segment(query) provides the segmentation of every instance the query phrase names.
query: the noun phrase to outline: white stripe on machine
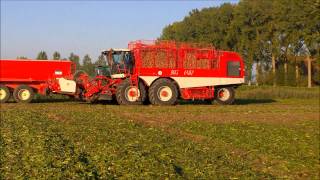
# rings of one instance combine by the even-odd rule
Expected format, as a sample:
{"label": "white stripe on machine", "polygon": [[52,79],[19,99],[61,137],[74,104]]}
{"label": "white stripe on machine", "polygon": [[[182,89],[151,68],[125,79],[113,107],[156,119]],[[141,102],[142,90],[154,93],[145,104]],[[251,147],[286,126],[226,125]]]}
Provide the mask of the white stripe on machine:
{"label": "white stripe on machine", "polygon": [[[244,78],[233,78],[213,77],[170,77],[173,79],[177,82],[180,88],[188,88],[195,87],[212,86],[223,85],[234,84],[240,84],[244,83]],[[140,76],[140,78],[144,80],[147,85],[150,86],[154,80],[155,80],[160,77],[158,76]]]}

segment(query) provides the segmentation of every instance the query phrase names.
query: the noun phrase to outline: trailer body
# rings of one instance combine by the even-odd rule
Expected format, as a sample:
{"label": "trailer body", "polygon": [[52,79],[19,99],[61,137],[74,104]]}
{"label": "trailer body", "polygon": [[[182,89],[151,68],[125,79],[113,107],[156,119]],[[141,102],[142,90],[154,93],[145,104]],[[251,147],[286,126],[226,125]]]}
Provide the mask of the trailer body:
{"label": "trailer body", "polygon": [[[28,97],[32,97],[34,93],[37,93],[45,95],[49,93],[74,94],[76,93],[76,83],[72,80],[75,69],[75,65],[71,61],[63,60],[36,60],[0,59],[0,81],[1,89],[0,93],[2,93],[1,98],[6,98],[2,94],[7,94],[9,90],[9,97],[12,93],[14,98],[17,101],[24,101],[18,98],[23,98],[22,95],[24,92]],[[30,101],[29,99],[25,101]]]}

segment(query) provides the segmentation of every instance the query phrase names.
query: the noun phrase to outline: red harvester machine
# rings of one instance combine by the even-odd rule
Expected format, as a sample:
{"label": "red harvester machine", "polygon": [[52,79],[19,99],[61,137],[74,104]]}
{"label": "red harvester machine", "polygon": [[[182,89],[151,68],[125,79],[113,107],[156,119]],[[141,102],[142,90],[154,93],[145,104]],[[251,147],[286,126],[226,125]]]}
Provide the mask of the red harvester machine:
{"label": "red harvester machine", "polygon": [[217,50],[211,46],[205,46],[200,44],[182,43],[178,43],[171,41],[135,41],[129,43],[129,49],[110,49],[101,53],[106,56],[107,63],[107,67],[98,67],[96,71],[97,75],[94,79],[90,80],[86,74],[81,74],[76,78],[81,92],[81,96],[89,101],[93,101],[101,99],[116,99],[119,104],[131,105],[134,104],[143,104],[145,101],[155,105],[171,105],[176,103],[179,98],[190,100],[194,100],[198,99],[205,100],[215,100],[221,104],[229,104],[233,103],[235,95],[234,89],[244,82],[244,64],[242,59],[237,53]]}
{"label": "red harvester machine", "polygon": [[6,102],[9,98],[12,91],[14,99],[18,102],[31,102],[34,92],[46,94],[50,92],[77,96],[91,102],[98,100],[115,100],[120,104],[128,105],[141,104],[148,102],[155,105],[171,105],[176,103],[179,98],[189,100],[215,100],[221,104],[229,104],[233,103],[235,95],[234,89],[244,82],[244,66],[243,61],[238,53],[218,50],[211,46],[198,44],[186,43],[179,43],[171,41],[135,41],[129,43],[128,49],[112,49],[101,52],[106,59],[107,65],[96,67],[96,76],[92,79],[85,73],[76,73],[74,76],[75,66],[69,61],[61,61],[54,60],[50,61],[28,60],[0,60],[0,102]]}
{"label": "red harvester machine", "polygon": [[0,102],[2,103],[7,102],[11,95],[16,102],[30,102],[33,98],[36,92],[37,93],[45,95],[51,93],[56,93],[72,95],[76,95],[76,84],[73,80],[73,72],[75,69],[75,65],[71,61],[55,60],[0,60]]}

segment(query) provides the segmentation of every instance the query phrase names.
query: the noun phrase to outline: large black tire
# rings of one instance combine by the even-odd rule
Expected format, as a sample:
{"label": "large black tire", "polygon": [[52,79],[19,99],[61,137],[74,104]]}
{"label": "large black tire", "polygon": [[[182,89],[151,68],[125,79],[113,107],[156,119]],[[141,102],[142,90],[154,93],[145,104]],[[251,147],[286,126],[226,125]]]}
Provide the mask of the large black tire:
{"label": "large black tire", "polygon": [[[137,87],[132,86],[128,78],[127,80],[122,81],[117,88],[116,95],[116,99],[118,104],[123,105],[142,105],[146,98],[146,90],[144,85],[143,82],[139,81],[139,87],[137,90],[139,91],[135,91],[135,89]],[[130,93],[136,93],[131,96]]]}
{"label": "large black tire", "polygon": [[85,99],[84,95],[84,91],[82,87],[77,87],[76,92],[76,96],[75,94],[74,99],[81,101],[84,101]]}
{"label": "large black tire", "polygon": [[90,97],[86,98],[86,102],[89,103],[93,104],[97,102],[98,98],[98,96],[94,94],[95,95],[93,95]]}
{"label": "large black tire", "polygon": [[0,103],[6,103],[9,99],[11,95],[8,87],[4,86],[5,85],[0,85]]}
{"label": "large black tire", "polygon": [[159,79],[154,82],[149,89],[149,101],[154,105],[172,105],[176,104],[178,96],[178,90],[176,86],[173,82],[168,79]]}
{"label": "large black tire", "polygon": [[19,103],[28,103],[32,101],[34,97],[35,94],[34,93],[33,89],[27,85],[21,85],[19,86],[14,89],[13,96],[14,100]]}
{"label": "large black tire", "polygon": [[88,79],[89,77],[89,76],[85,71],[79,70],[80,71],[76,71],[73,76],[73,79],[77,84],[78,87],[79,85],[82,86],[83,84],[82,79],[80,79],[78,78],[82,75],[86,75]]}
{"label": "large black tire", "polygon": [[235,99],[235,92],[233,87],[220,87],[215,89],[215,99],[218,104],[227,105],[233,104],[233,103]]}

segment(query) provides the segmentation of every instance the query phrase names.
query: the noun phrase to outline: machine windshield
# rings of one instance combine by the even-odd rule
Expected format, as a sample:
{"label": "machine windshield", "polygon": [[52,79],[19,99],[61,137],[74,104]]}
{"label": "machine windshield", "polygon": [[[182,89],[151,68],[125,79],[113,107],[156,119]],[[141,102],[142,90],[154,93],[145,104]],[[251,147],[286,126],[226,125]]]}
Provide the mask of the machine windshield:
{"label": "machine windshield", "polygon": [[108,76],[109,77],[111,75],[109,66],[99,66],[95,68],[95,74],[101,76]]}
{"label": "machine windshield", "polygon": [[133,62],[133,60],[131,52],[127,51],[114,51],[110,50],[112,51],[106,51],[103,53],[106,57],[107,61],[107,65],[111,68],[111,74],[115,74],[128,73],[132,72]]}

